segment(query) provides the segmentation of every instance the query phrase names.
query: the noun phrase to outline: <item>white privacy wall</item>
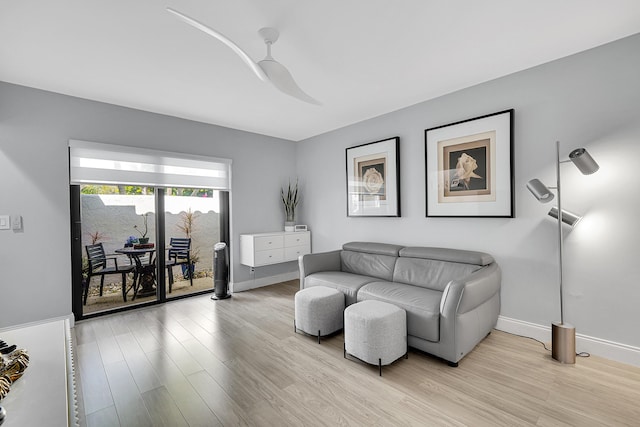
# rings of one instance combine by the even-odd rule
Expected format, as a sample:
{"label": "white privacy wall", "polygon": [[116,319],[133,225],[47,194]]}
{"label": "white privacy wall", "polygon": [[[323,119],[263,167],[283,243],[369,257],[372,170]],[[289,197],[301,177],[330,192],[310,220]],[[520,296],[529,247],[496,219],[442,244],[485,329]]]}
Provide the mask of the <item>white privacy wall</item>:
{"label": "white privacy wall", "polygon": [[[640,348],[640,309],[640,254],[638,217],[640,210],[637,165],[640,151],[640,34],[610,44],[303,141],[297,144],[297,165],[303,196],[301,217],[311,228],[314,251],[334,250],[347,241],[375,241],[409,245],[438,246],[485,251],[495,256],[503,271],[501,316],[548,327],[552,321],[559,320],[559,306],[556,223],[546,216],[551,206],[538,203],[525,187],[527,181],[536,177],[549,185],[555,185],[555,140],[561,140],[561,156],[566,157],[573,148],[586,147],[600,165],[602,170],[591,176],[582,176],[572,164],[562,165],[563,208],[585,214],[585,219],[565,239],[565,321],[575,325],[579,334]],[[500,111],[515,108],[515,185],[516,217],[512,219],[473,218],[425,218],[424,129]],[[346,213],[345,151],[347,147],[392,137],[400,136],[402,218],[347,218]]]}
{"label": "white privacy wall", "polygon": [[[71,97],[0,82],[0,214],[21,214],[25,229],[21,232],[0,229],[0,328],[30,322],[71,315],[70,226],[68,160],[67,147],[69,139],[118,144],[232,159],[231,225],[232,229],[232,279],[237,282],[251,280],[248,267],[239,265],[239,233],[282,230],[284,218],[279,191],[295,173],[295,142]],[[260,269],[255,276],[283,274],[297,270],[294,262]],[[211,245],[215,244],[216,235],[211,237]]]}

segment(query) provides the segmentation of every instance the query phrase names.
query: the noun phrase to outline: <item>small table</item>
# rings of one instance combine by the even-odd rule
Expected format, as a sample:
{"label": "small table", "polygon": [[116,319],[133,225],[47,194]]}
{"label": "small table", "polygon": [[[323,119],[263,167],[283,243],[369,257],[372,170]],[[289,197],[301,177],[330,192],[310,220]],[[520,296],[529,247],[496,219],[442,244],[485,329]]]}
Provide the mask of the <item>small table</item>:
{"label": "small table", "polygon": [[[156,247],[146,248],[124,247],[126,248],[116,249],[115,252],[126,255],[133,260],[136,266],[136,273],[134,279],[134,295],[132,299],[134,301],[137,295],[143,297],[156,295],[156,282],[155,261],[153,257],[156,251]],[[144,264],[141,259],[147,254],[149,254],[149,260],[147,264]],[[137,290],[139,285],[141,285],[141,289]]]}

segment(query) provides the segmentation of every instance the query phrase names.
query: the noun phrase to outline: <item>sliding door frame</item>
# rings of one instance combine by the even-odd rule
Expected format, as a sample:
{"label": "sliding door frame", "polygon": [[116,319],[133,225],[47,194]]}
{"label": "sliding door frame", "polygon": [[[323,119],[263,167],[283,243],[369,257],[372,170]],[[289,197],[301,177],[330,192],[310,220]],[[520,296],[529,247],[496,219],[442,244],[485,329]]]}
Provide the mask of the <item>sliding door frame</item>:
{"label": "sliding door frame", "polygon": [[[82,260],[83,253],[82,242],[81,197],[80,185],[70,185],[71,252],[71,262],[72,282],[71,286],[72,310],[76,321],[121,312],[147,307],[189,297],[213,293],[213,278],[211,289],[204,290],[168,298],[166,291],[166,258],[165,205],[164,201],[165,193],[165,187],[155,187],[154,193],[155,201],[156,265],[156,300],[142,303],[124,306],[108,310],[86,314],[83,313],[83,293]],[[219,225],[220,233],[220,241],[230,244],[230,215],[229,190],[213,190],[219,193],[220,207]]]}
{"label": "sliding door frame", "polygon": [[71,251],[71,275],[72,281],[71,285],[72,303],[72,311],[75,317],[75,320],[79,320],[79,315],[81,319],[83,308],[83,288],[82,265],[82,233],[80,191],[80,185],[70,185],[70,191]]}

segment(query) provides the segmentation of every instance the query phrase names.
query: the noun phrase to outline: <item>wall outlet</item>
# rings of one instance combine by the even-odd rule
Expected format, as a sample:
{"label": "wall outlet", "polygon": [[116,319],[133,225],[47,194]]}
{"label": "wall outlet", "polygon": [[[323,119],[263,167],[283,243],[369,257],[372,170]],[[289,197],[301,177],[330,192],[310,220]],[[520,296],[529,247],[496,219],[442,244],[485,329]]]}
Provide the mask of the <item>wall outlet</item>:
{"label": "wall outlet", "polygon": [[10,225],[10,219],[9,215],[0,215],[0,230],[7,230],[11,228]]}

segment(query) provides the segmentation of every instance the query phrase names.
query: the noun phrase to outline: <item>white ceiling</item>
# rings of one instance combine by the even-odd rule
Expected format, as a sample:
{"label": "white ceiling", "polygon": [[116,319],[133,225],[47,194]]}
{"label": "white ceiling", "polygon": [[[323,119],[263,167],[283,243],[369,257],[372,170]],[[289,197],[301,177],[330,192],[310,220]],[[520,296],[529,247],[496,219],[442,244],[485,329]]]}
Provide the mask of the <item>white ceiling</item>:
{"label": "white ceiling", "polygon": [[[80,97],[298,141],[322,133],[565,56],[640,32],[640,0],[289,0],[19,0],[0,0],[0,80]],[[281,31],[280,39],[273,47],[273,56],[287,67],[304,90],[324,104],[320,106],[309,105],[279,92],[272,85],[259,81],[251,71],[226,45],[183,23],[165,11],[167,5],[193,17],[230,37],[257,61],[265,56],[265,47],[256,30],[269,25]]]}

